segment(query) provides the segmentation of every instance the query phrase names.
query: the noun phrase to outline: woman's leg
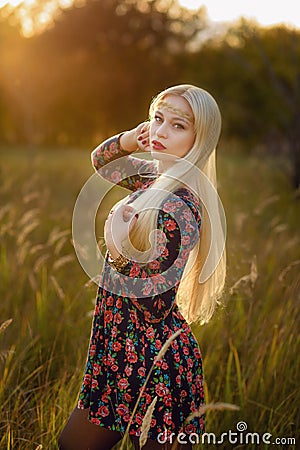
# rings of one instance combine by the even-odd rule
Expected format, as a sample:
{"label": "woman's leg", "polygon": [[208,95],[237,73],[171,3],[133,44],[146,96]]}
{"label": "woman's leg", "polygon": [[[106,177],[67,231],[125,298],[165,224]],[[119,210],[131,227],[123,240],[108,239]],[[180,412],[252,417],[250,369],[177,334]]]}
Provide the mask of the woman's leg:
{"label": "woman's leg", "polygon": [[123,437],[119,432],[108,430],[102,427],[91,423],[88,419],[88,409],[81,409],[75,408],[72,413],[59,438],[58,444],[60,450],[109,450]]}

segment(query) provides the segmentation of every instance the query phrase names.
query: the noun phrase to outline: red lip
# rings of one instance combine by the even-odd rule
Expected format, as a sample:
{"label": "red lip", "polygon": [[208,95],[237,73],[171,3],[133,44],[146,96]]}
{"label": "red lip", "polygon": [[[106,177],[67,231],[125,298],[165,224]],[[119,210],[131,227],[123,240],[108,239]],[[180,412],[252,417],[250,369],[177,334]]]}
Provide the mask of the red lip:
{"label": "red lip", "polygon": [[163,150],[167,148],[160,142],[156,140],[153,140],[152,143],[152,147],[156,150]]}

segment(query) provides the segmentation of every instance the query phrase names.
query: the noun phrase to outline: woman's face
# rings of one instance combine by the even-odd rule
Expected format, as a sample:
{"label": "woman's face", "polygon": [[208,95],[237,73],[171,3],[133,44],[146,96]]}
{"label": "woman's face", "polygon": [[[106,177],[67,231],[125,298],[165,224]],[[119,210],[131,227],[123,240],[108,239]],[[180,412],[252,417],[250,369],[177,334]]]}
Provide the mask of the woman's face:
{"label": "woman's face", "polygon": [[192,147],[195,139],[194,124],[194,119],[192,110],[189,104],[183,97],[176,95],[168,94],[154,106],[153,115],[150,124],[150,147],[152,156],[159,161],[171,162],[178,158],[184,157]]}

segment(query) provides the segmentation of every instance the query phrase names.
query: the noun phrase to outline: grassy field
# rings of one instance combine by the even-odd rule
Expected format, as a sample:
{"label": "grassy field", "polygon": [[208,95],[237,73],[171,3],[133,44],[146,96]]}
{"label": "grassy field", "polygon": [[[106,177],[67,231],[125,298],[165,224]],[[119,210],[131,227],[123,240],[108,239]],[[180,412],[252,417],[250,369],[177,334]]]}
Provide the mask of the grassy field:
{"label": "grassy field", "polygon": [[[78,262],[72,245],[71,224],[73,208],[80,189],[92,173],[89,153],[72,150],[37,150],[8,148],[0,150],[0,325],[0,377],[0,449],[57,449],[56,440],[63,424],[75,403],[85,361],[96,289],[96,285],[89,280]],[[290,189],[288,181],[282,170],[280,161],[276,163],[262,158],[222,155],[218,161],[220,185],[219,190],[226,212],[228,228],[227,252],[228,256],[228,272],[226,293],[223,300],[226,306],[219,311],[209,324],[194,329],[203,353],[207,400],[211,402],[228,402],[240,406],[240,411],[210,411],[207,415],[207,430],[220,436],[222,432],[237,431],[237,422],[246,422],[248,432],[272,434],[271,442],[278,438],[286,438],[274,448],[298,448],[288,443],[287,438],[296,437],[299,445],[300,316],[299,301],[300,281],[299,228],[300,206]],[[226,442],[218,448],[270,448],[265,444],[233,444]],[[115,191],[110,201],[119,194]]]}

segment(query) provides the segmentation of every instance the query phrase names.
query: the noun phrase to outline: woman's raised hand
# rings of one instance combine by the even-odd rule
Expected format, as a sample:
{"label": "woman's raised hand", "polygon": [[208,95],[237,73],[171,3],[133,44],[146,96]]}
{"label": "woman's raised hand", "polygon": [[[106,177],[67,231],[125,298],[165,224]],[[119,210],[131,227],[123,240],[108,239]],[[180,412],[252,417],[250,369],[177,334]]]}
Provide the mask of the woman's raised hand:
{"label": "woman's raised hand", "polygon": [[137,144],[140,150],[148,152],[150,151],[149,132],[150,124],[148,121],[140,124],[136,127]]}
{"label": "woman's raised hand", "polygon": [[121,135],[120,142],[121,146],[125,151],[129,152],[133,152],[139,149],[143,151],[150,151],[149,138],[149,131],[150,123],[147,121],[141,123],[134,128],[125,132]]}

